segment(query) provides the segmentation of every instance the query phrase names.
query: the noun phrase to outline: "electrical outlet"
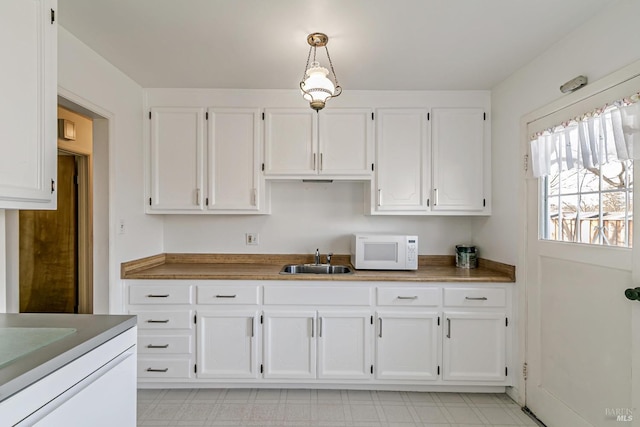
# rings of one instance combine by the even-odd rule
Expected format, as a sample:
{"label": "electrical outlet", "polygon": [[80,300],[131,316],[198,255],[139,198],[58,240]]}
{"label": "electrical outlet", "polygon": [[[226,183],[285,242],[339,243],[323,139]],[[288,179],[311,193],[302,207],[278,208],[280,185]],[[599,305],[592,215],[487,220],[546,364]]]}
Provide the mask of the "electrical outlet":
{"label": "electrical outlet", "polygon": [[246,236],[246,245],[258,245],[259,243],[259,234],[257,233],[246,233],[245,238]]}
{"label": "electrical outlet", "polygon": [[121,234],[125,234],[126,229],[125,226],[125,220],[120,218],[118,228],[118,233]]}

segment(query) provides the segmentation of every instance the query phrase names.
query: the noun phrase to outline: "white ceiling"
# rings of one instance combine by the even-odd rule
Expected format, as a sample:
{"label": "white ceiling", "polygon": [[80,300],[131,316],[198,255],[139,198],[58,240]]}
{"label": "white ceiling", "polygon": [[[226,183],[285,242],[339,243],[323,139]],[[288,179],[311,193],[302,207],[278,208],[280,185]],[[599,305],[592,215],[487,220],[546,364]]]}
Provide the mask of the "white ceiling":
{"label": "white ceiling", "polygon": [[311,32],[325,32],[330,38],[328,46],[339,81],[345,90],[441,90],[489,89],[529,62],[575,28],[618,0],[58,0],[61,25],[137,82],[144,87],[287,89],[296,89],[303,74],[309,48],[305,39]]}

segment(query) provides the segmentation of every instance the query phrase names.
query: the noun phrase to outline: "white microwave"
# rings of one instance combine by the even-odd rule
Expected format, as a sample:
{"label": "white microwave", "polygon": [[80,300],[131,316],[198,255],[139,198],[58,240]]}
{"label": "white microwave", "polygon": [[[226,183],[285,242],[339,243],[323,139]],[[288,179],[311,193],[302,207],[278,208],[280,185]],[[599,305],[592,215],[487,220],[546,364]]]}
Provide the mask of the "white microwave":
{"label": "white microwave", "polygon": [[416,270],[418,267],[418,237],[414,235],[403,235],[358,233],[352,236],[351,249],[351,263],[356,269],[373,270]]}

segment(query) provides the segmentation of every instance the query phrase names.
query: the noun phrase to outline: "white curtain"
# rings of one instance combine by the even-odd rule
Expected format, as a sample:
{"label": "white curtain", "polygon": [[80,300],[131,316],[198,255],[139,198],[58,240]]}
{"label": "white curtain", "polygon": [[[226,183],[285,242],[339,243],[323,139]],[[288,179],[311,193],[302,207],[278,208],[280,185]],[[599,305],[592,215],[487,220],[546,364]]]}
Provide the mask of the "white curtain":
{"label": "white curtain", "polygon": [[533,175],[537,177],[549,175],[554,170],[568,170],[580,166],[590,168],[599,166],[613,160],[624,160],[640,158],[640,101],[633,104],[618,107],[614,106],[606,108],[602,113],[574,121],[558,126],[535,137],[531,142],[531,154]]}

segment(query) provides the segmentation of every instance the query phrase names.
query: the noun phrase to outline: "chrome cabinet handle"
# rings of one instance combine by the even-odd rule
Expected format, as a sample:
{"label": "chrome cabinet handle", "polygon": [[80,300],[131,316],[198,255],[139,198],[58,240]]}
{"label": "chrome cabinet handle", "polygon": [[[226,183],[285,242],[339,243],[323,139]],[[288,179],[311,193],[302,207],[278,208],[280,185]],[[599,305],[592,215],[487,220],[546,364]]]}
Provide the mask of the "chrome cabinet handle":
{"label": "chrome cabinet handle", "polygon": [[318,335],[321,339],[322,335],[322,331],[323,319],[322,317],[319,317],[318,322]]}
{"label": "chrome cabinet handle", "polygon": [[255,317],[253,318],[251,318],[251,337],[254,337],[254,329]]}
{"label": "chrome cabinet handle", "polygon": [[149,372],[160,372],[164,373],[168,372],[168,368],[158,369],[151,368],[147,368],[146,371]]}
{"label": "chrome cabinet handle", "polygon": [[147,297],[150,298],[166,298],[170,296],[170,294],[148,294]]}
{"label": "chrome cabinet handle", "polygon": [[438,189],[434,189],[434,206],[437,206],[438,204]]}
{"label": "chrome cabinet handle", "polygon": [[314,333],[315,319],[313,318],[311,318],[311,338],[315,337],[314,336]]}
{"label": "chrome cabinet handle", "polygon": [[469,296],[465,297],[465,300],[480,300],[485,301],[489,298],[485,297],[467,297]]}
{"label": "chrome cabinet handle", "polygon": [[149,319],[148,321],[147,319],[147,323],[168,323],[170,319],[160,320]]}
{"label": "chrome cabinet handle", "polygon": [[413,300],[418,299],[418,296],[397,296],[397,299],[404,300]]}
{"label": "chrome cabinet handle", "polygon": [[379,335],[378,335],[381,339],[382,337],[382,318],[379,318]]}
{"label": "chrome cabinet handle", "polygon": [[313,169],[315,172],[316,168],[316,153],[313,153]]}
{"label": "chrome cabinet handle", "polygon": [[451,338],[451,322],[450,318],[447,318],[447,332],[446,336],[447,338]]}
{"label": "chrome cabinet handle", "polygon": [[165,349],[169,347],[169,344],[160,345],[156,345],[150,344],[146,346],[148,347],[146,348],[153,349]]}
{"label": "chrome cabinet handle", "polygon": [[319,170],[323,171],[323,153],[320,153],[320,163]]}
{"label": "chrome cabinet handle", "polygon": [[231,295],[217,294],[216,296],[215,294],[215,298],[236,298],[237,295],[235,294]]}
{"label": "chrome cabinet handle", "polygon": [[377,200],[378,198],[377,202],[377,206],[380,207],[381,205],[381,200],[382,202],[381,195],[381,189],[378,189]]}
{"label": "chrome cabinet handle", "polygon": [[257,190],[255,187],[253,190],[253,200],[252,204],[253,206],[257,206],[257,198],[258,198],[257,194]]}
{"label": "chrome cabinet handle", "polygon": [[198,188],[196,188],[196,203],[194,204],[199,205],[200,203],[200,189]]}

